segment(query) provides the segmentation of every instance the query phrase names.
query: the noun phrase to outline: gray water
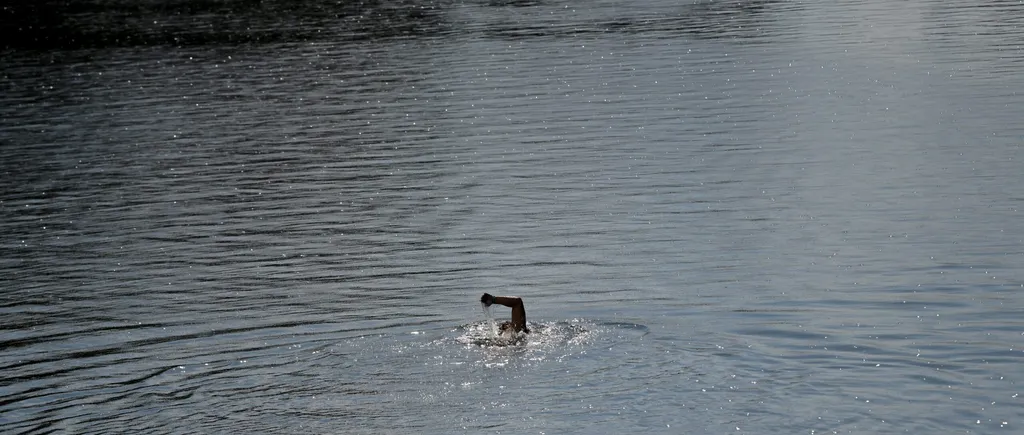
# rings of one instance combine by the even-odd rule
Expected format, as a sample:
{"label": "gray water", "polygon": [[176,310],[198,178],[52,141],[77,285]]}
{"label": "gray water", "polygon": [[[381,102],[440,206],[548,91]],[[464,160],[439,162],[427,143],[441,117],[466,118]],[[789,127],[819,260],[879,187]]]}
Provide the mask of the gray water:
{"label": "gray water", "polygon": [[[1024,429],[1024,190],[1024,8],[1018,1],[590,1],[297,2],[90,1],[15,9],[0,61],[0,422],[6,433],[753,433],[1022,433]],[[523,297],[533,333],[521,340],[496,340],[478,301],[483,292]],[[496,320],[508,319],[508,308],[493,306]]]}

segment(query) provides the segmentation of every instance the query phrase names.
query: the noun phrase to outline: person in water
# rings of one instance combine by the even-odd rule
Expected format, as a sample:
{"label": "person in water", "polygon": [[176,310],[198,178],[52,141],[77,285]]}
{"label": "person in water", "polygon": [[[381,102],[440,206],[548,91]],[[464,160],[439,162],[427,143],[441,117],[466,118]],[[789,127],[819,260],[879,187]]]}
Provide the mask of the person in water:
{"label": "person in water", "polygon": [[501,331],[510,330],[516,332],[520,332],[531,333],[526,324],[526,318],[524,305],[521,298],[517,297],[496,297],[484,292],[480,300],[483,304],[488,307],[495,303],[512,308],[511,321],[503,322],[501,326]]}

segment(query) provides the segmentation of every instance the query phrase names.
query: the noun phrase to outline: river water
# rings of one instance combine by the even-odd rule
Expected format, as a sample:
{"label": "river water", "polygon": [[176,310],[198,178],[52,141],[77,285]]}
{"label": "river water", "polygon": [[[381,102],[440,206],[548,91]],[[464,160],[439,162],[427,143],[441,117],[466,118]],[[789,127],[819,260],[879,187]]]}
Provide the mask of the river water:
{"label": "river water", "polygon": [[[0,421],[6,433],[751,433],[1021,433],[1024,429],[1024,98],[1024,8],[1018,1],[552,1],[242,2],[83,0],[7,8],[5,46],[0,57]],[[523,297],[532,334],[517,340],[496,339],[478,300],[483,292]],[[497,321],[509,318],[508,308],[492,306]]]}

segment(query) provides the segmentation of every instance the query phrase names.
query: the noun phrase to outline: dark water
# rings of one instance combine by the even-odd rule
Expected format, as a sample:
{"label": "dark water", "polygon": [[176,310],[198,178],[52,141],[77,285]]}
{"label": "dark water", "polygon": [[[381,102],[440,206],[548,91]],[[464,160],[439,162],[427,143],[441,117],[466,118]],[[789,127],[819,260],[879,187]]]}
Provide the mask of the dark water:
{"label": "dark water", "polygon": [[[1016,1],[685,2],[411,1],[407,2],[92,1],[6,7],[0,73],[0,422],[4,432],[317,433],[1020,433],[1024,428],[1024,190],[1024,48],[1024,8]],[[492,339],[478,300],[482,292],[523,297],[534,334],[509,346]]]}

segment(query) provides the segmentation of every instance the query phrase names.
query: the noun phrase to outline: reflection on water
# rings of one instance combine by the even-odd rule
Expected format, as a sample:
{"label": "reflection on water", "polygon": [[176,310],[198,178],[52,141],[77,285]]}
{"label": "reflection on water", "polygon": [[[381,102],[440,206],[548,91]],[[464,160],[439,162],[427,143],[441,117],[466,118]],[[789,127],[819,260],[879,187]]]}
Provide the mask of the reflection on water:
{"label": "reflection on water", "polygon": [[[565,4],[544,1],[394,2],[89,1],[18,4],[4,9],[0,135],[0,423],[11,432],[437,432],[884,433],[991,432],[1024,426],[1019,395],[1023,321],[1021,157],[1022,13],[1016,2],[839,2],[723,1]],[[482,292],[524,297],[534,332],[509,344],[495,339],[477,299]]]}

